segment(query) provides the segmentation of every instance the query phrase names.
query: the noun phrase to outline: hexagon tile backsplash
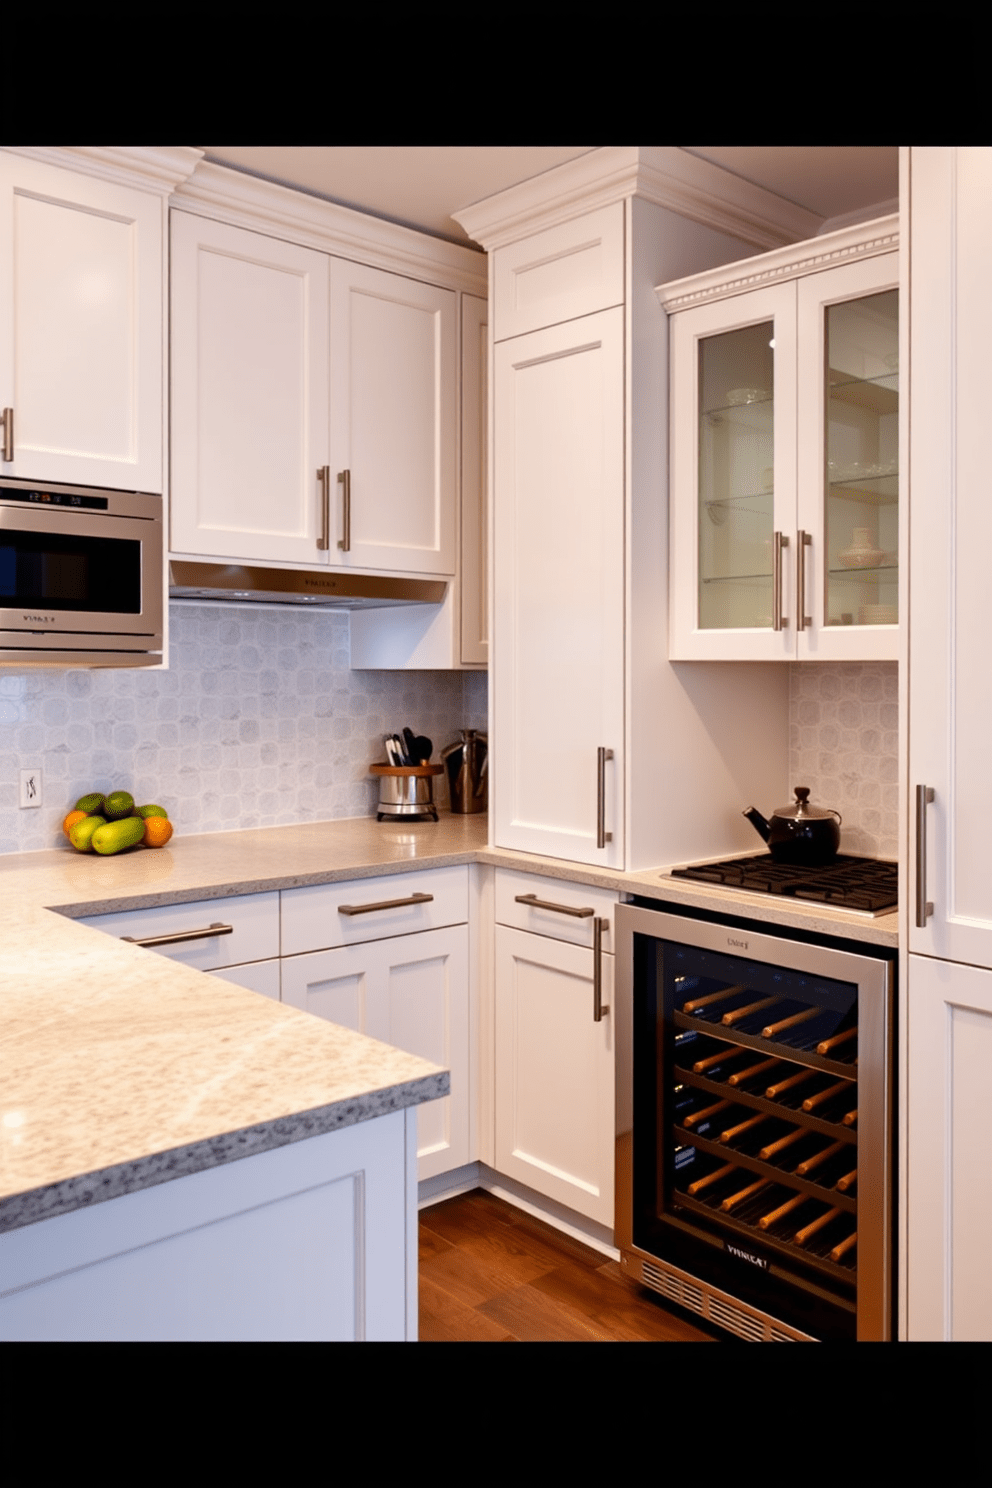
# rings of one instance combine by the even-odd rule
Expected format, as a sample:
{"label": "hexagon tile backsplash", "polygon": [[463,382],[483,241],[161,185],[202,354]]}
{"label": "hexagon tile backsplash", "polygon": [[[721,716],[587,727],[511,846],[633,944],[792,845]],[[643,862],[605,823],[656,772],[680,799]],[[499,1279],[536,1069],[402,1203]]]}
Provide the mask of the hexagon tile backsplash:
{"label": "hexagon tile backsplash", "polygon": [[[486,728],[487,694],[485,672],[374,672],[349,669],[349,617],[339,612],[276,611],[252,607],[174,604],[170,616],[170,667],[168,671],[50,670],[0,674],[0,854],[62,846],[61,821],[79,795],[91,790],[130,789],[138,801],[163,804],[181,832],[195,833],[367,815],[374,811],[377,789],[367,765],[385,758],[382,736],[407,726],[433,740],[436,758],[462,727]],[[44,804],[37,810],[17,809],[19,771],[42,766]],[[437,777],[435,800],[446,805],[443,777]]]}
{"label": "hexagon tile backsplash", "polygon": [[836,809],[842,814],[841,852],[889,858],[898,857],[898,666],[896,662],[793,663],[790,680],[790,785],[808,785],[811,803]]}

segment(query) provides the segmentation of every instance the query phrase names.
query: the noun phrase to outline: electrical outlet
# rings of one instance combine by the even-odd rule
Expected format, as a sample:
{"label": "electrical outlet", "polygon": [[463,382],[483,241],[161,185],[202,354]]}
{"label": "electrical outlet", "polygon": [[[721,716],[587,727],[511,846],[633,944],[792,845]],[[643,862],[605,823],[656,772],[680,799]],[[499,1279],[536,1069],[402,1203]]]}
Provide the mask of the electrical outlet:
{"label": "electrical outlet", "polygon": [[40,768],[33,769],[21,769],[20,774],[20,795],[19,804],[20,808],[33,808],[42,806],[42,772]]}

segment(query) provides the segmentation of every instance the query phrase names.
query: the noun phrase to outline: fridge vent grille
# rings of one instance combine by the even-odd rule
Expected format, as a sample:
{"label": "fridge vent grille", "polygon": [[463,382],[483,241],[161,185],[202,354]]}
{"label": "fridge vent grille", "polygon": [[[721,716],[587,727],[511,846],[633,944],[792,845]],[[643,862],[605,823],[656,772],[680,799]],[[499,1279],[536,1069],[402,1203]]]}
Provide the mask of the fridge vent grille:
{"label": "fridge vent grille", "polygon": [[643,1278],[644,1282],[676,1303],[701,1315],[705,1313],[705,1303],[702,1291],[697,1287],[692,1286],[673,1274],[655,1267],[646,1261],[643,1265]]}
{"label": "fridge vent grille", "polygon": [[677,1274],[644,1260],[641,1265],[641,1281],[679,1306],[695,1313],[747,1341],[795,1342],[808,1336],[775,1325],[770,1321],[735,1304],[731,1299],[713,1294],[707,1289],[692,1284]]}

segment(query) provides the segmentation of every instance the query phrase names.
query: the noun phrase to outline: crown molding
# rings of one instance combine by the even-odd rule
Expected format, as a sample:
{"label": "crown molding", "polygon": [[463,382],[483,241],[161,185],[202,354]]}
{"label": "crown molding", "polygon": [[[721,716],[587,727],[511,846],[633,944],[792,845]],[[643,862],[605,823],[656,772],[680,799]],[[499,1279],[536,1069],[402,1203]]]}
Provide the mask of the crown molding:
{"label": "crown molding", "polygon": [[771,284],[801,277],[857,259],[864,259],[896,251],[899,244],[899,214],[895,213],[872,221],[844,228],[792,247],[781,249],[659,286],[655,292],[663,308],[670,314],[707,302],[719,300]]}
{"label": "crown molding", "polygon": [[897,197],[875,203],[870,207],[841,214],[825,220],[820,229],[820,235],[826,235],[844,228],[899,213],[899,199]]}
{"label": "crown molding", "polygon": [[166,196],[190,176],[202,158],[203,151],[192,147],[176,146],[148,147],[28,147],[4,146],[5,150],[79,173],[91,175],[117,184],[143,188]]}
{"label": "crown molding", "polygon": [[203,160],[173,194],[172,207],[413,278],[485,296],[488,288],[486,259],[476,250],[433,237],[308,194]]}
{"label": "crown molding", "polygon": [[490,251],[603,206],[637,196],[759,249],[775,248],[814,236],[823,222],[820,217],[675,146],[617,146],[598,149],[451,214],[470,236]]}

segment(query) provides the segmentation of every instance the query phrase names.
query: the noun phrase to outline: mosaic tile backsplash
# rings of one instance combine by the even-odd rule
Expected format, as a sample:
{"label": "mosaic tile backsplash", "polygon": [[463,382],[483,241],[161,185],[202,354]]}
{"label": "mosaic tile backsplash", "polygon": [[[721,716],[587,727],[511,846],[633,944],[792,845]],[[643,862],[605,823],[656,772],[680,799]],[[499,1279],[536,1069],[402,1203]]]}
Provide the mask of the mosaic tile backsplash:
{"label": "mosaic tile backsplash", "polygon": [[898,782],[898,664],[894,662],[792,664],[790,680],[790,785],[809,785],[811,803],[836,809],[842,814],[841,851],[897,859],[899,819]]}
{"label": "mosaic tile backsplash", "polygon": [[[486,672],[377,672],[349,670],[349,617],[335,612],[286,611],[225,605],[173,604],[170,614],[170,667],[168,671],[87,670],[0,672],[0,854],[62,846],[61,821],[78,797],[91,790],[129,789],[137,800],[165,806],[179,833],[195,833],[372,815],[378,788],[366,768],[384,757],[382,736],[407,726],[433,740],[436,758],[462,727],[487,728]],[[43,806],[37,809],[18,809],[19,770],[40,766],[43,772]],[[443,775],[435,780],[435,800],[447,804]]]}

